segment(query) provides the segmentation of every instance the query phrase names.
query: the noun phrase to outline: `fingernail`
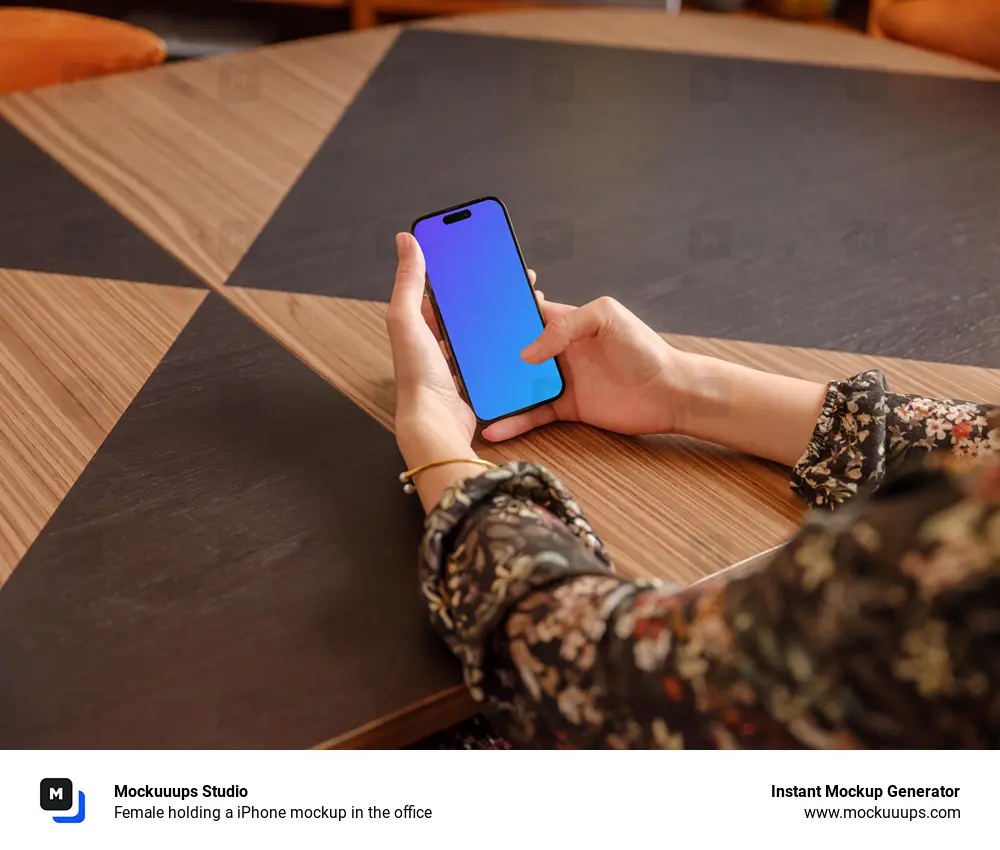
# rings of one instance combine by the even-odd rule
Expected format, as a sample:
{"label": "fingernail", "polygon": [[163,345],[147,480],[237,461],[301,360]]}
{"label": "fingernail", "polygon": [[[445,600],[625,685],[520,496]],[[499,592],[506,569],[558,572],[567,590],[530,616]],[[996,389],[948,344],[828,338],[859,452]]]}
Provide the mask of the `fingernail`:
{"label": "fingernail", "polygon": [[396,237],[396,241],[397,255],[401,259],[406,247],[406,239],[404,233],[397,233]]}

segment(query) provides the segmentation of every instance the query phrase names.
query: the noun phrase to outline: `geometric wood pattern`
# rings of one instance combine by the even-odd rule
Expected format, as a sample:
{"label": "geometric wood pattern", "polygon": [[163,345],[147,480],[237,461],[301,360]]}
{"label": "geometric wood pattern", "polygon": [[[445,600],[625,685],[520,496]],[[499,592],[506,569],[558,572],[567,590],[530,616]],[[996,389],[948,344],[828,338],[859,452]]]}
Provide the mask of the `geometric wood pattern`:
{"label": "geometric wood pattern", "polygon": [[[689,582],[767,548],[793,531],[803,509],[789,491],[786,472],[773,465],[692,440],[670,437],[624,438],[576,425],[561,423],[502,444],[477,446],[481,456],[498,462],[527,458],[543,464],[559,475],[581,501],[623,573]],[[297,353],[306,363],[388,428],[392,422],[392,365],[384,324],[385,304],[231,288],[225,295]],[[713,518],[719,510],[727,511],[745,532],[738,535],[718,535]],[[641,506],[635,494],[643,493]],[[727,484],[719,488],[720,476]]]}
{"label": "geometric wood pattern", "polygon": [[[621,437],[574,425],[558,424],[502,444],[481,444],[480,454],[495,461],[532,458],[559,474],[580,500],[623,574],[687,583],[780,543],[794,530],[805,508],[788,489],[787,470],[694,440],[676,437]],[[393,427],[392,363],[384,326],[385,304],[228,287],[226,297],[386,428]],[[894,390],[988,402],[1000,399],[1000,370],[679,335],[663,334],[674,347],[793,377],[826,382],[875,367],[884,370]],[[719,534],[716,516],[726,514],[740,534]],[[581,469],[580,457],[589,459]]]}
{"label": "geometric wood pattern", "polygon": [[0,747],[308,747],[450,688],[461,680],[455,661],[430,628],[414,574],[414,545],[422,525],[421,505],[401,492],[397,476],[397,451],[391,435],[216,295],[209,295],[85,469],[0,595]]}
{"label": "geometric wood pattern", "polygon": [[[0,747],[342,747],[406,745],[473,710],[454,661],[427,627],[413,572],[420,510],[398,490],[400,460],[391,435],[393,386],[383,315],[393,272],[392,232],[434,206],[489,192],[505,197],[546,297],[577,303],[598,294],[614,294],[679,347],[786,374],[827,381],[877,365],[896,389],[994,402],[1000,399],[993,191],[999,75],[940,56],[822,29],[709,15],[590,9],[466,17],[346,34],[0,98],[0,173],[6,185],[0,255],[0,269],[0,582],[18,566],[0,592]],[[535,459],[560,474],[587,511],[624,573],[689,583],[765,552],[792,533],[804,509],[788,490],[787,470],[696,441],[674,437],[622,438],[574,425],[556,425],[482,451],[485,457]],[[859,219],[892,223],[885,255],[834,256],[829,245],[781,255],[784,234],[855,208]],[[689,268],[691,243],[652,245],[653,236],[684,224],[699,206],[751,224],[771,240],[732,240],[729,254]],[[559,255],[559,238],[534,239],[537,219],[560,217],[574,224],[574,251]],[[465,117],[465,152],[442,159],[443,133],[457,126],[445,107]],[[809,91],[832,85],[843,97],[823,114],[805,109]],[[668,173],[654,153],[672,125],[684,128]],[[829,188],[810,206],[795,182]],[[667,122],[661,105],[672,97],[686,122]],[[698,120],[723,131],[714,150]],[[653,193],[638,183],[643,150]],[[772,126],[753,130],[767,98],[769,114]],[[752,153],[740,155],[729,137],[742,135]],[[787,140],[829,141],[796,151]]]}
{"label": "geometric wood pattern", "polygon": [[152,72],[86,82],[6,98],[0,104],[1,114],[211,285],[220,287],[291,185],[394,39],[397,29],[389,27],[358,34],[264,48],[245,54],[170,65]]}
{"label": "geometric wood pattern", "polygon": [[196,277],[160,247],[146,238],[133,222],[122,216],[103,198],[90,190],[24,137],[0,115],[0,254],[0,267],[109,279],[130,280],[177,285],[200,285]]}
{"label": "geometric wood pattern", "polygon": [[982,185],[1000,185],[1000,87],[988,83],[827,67],[797,67],[791,85],[788,63],[701,58],[680,54],[409,30],[401,35],[235,271],[228,285],[387,301],[394,260],[392,233],[407,228],[418,212],[495,192],[506,201],[528,262],[538,270],[552,299],[579,304],[610,293],[661,331],[982,365],[1000,363],[1000,287],[994,286],[1000,255],[993,222],[1000,220],[1000,196],[983,193]]}
{"label": "geometric wood pattern", "polygon": [[204,297],[204,290],[96,280],[0,269],[0,456],[0,586],[10,576],[19,560]]}

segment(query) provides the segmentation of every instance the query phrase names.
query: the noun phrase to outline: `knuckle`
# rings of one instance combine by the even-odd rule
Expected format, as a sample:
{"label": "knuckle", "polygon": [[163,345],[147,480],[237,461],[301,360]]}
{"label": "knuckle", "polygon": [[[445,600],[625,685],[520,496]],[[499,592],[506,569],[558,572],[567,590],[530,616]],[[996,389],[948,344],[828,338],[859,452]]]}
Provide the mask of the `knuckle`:
{"label": "knuckle", "polygon": [[599,332],[604,333],[610,332],[616,324],[620,323],[625,309],[617,300],[609,296],[602,296],[598,301],[597,321]]}
{"label": "knuckle", "polygon": [[600,296],[595,303],[601,313],[610,316],[618,315],[622,309],[622,305],[614,298],[610,296]]}
{"label": "knuckle", "polygon": [[558,316],[551,321],[548,326],[553,334],[563,338],[568,337],[570,328],[568,318],[565,316]]}

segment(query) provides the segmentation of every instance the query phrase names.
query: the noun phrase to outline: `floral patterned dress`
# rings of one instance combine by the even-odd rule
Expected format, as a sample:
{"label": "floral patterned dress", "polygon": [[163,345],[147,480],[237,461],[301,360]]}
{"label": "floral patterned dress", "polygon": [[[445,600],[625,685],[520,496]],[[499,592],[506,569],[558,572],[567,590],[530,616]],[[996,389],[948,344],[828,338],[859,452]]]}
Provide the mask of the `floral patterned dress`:
{"label": "floral patterned dress", "polygon": [[[529,463],[509,463],[451,488],[428,519],[420,554],[422,590],[434,624],[462,665],[466,683],[501,736],[478,746],[700,748],[775,747],[852,748],[881,747],[993,747],[1000,743],[1000,457],[998,410],[974,404],[892,394],[878,371],[831,384],[810,444],[792,473],[791,486],[815,509],[792,540],[753,572],[683,588],[619,578],[601,541],[565,487],[547,470]],[[476,726],[472,738],[491,734]]]}

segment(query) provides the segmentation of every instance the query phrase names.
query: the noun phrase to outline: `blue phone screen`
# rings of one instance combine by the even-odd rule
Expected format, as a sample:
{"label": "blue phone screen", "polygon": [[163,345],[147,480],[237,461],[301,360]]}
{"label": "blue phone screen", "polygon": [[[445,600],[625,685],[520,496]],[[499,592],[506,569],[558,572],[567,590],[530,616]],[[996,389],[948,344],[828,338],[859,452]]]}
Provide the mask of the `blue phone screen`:
{"label": "blue phone screen", "polygon": [[[519,353],[541,333],[543,325],[503,207],[496,201],[489,199],[418,221],[413,232],[425,255],[428,278],[476,417],[487,422],[554,399],[564,386],[554,359],[535,365],[524,362]],[[461,219],[454,213],[467,211],[472,214]]]}

